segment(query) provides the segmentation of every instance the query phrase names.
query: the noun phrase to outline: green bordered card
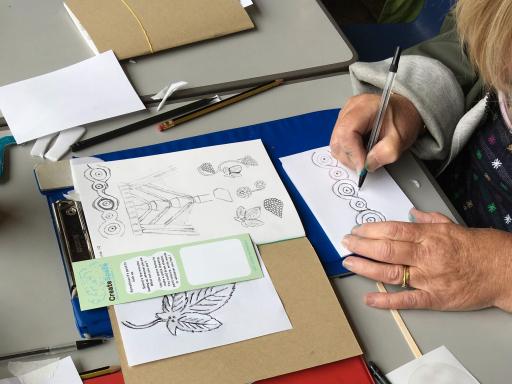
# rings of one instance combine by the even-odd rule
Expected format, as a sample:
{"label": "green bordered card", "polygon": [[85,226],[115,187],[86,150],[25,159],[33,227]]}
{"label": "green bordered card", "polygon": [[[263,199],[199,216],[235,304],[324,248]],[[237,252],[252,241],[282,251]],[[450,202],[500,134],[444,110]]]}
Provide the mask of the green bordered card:
{"label": "green bordered card", "polygon": [[175,293],[255,279],[263,277],[262,271],[254,245],[248,234],[233,236],[154,249],[72,263],[81,310],[85,310],[157,297]]}

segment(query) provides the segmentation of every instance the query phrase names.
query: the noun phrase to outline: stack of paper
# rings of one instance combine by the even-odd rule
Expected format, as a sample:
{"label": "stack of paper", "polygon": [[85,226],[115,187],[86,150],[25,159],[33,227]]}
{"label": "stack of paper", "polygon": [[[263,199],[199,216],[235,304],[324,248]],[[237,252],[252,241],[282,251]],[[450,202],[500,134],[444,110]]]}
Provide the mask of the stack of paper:
{"label": "stack of paper", "polygon": [[[82,164],[79,159],[72,162],[73,181],[81,199],[89,231],[97,257],[107,256],[249,232],[256,245],[305,236],[304,231],[294,206],[270,160],[260,139],[159,155],[118,161]],[[291,324],[263,263],[263,279],[202,289],[116,306],[116,314],[129,366],[232,343],[290,329]]]}
{"label": "stack of paper", "polygon": [[5,118],[15,139],[18,144],[74,127],[144,109],[145,107],[128,80],[112,51],[108,51],[100,55],[53,72],[0,87],[0,110]]}

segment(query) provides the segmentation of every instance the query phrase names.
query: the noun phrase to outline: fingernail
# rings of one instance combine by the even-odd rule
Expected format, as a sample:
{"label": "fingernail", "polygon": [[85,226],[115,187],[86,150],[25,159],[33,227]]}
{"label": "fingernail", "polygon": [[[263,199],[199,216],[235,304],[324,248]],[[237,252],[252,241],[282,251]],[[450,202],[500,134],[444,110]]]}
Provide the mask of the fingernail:
{"label": "fingernail", "polygon": [[415,216],[411,213],[409,211],[408,218],[409,222],[415,223],[416,221],[416,220]]}
{"label": "fingernail", "polygon": [[353,259],[351,257],[347,257],[342,261],[342,265],[347,269],[350,270],[353,265]]}
{"label": "fingernail", "polygon": [[370,306],[374,306],[375,304],[375,300],[373,296],[367,296],[366,295],[365,300],[366,305]]}
{"label": "fingernail", "polygon": [[352,228],[351,233],[354,233],[361,225],[359,224],[357,224]]}

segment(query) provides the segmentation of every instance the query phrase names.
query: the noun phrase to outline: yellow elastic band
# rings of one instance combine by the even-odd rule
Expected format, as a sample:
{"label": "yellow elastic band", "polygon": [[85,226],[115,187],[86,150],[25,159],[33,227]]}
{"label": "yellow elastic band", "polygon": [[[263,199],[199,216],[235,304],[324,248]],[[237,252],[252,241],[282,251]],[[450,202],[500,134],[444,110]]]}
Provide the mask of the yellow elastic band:
{"label": "yellow elastic band", "polygon": [[154,53],[153,48],[146,30],[140,20],[132,9],[126,2],[125,0],[119,0],[123,3],[133,16],[139,25],[145,37],[147,43],[149,47],[150,53]]}

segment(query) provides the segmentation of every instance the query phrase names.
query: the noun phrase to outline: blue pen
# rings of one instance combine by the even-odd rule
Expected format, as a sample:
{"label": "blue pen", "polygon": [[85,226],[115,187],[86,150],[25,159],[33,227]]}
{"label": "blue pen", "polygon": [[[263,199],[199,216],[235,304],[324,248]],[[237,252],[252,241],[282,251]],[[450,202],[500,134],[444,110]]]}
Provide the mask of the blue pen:
{"label": "blue pen", "polygon": [[[378,140],[384,117],[391,94],[392,88],[397,71],[401,53],[401,48],[397,46],[393,59],[390,66],[389,71],[383,91],[380,102],[378,113],[377,113],[367,146],[367,152],[368,154]],[[360,189],[368,173],[366,166],[361,172],[359,176],[358,188]]]}

